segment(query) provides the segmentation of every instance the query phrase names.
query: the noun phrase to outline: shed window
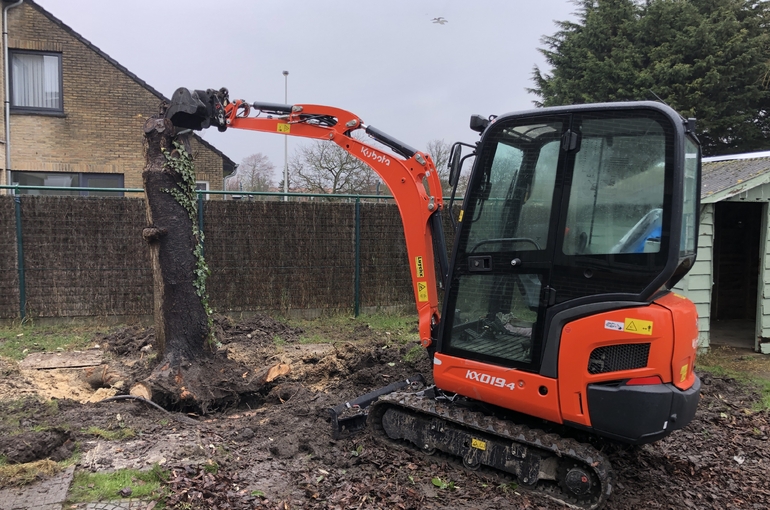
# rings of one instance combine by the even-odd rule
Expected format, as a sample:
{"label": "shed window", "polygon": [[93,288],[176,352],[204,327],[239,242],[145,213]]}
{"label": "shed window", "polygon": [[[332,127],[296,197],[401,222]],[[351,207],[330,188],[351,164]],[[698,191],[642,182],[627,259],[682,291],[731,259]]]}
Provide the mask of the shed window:
{"label": "shed window", "polygon": [[11,66],[11,106],[15,111],[63,112],[62,98],[62,83],[61,54],[53,53],[32,52],[12,50],[10,54]]}

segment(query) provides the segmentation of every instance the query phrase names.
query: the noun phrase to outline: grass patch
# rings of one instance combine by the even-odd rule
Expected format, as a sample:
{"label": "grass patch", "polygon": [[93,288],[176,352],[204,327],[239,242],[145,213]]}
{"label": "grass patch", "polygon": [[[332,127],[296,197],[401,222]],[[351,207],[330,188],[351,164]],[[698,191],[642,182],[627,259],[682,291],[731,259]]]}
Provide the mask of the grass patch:
{"label": "grass patch", "polygon": [[403,357],[403,361],[410,363],[413,363],[419,360],[421,357],[426,356],[427,350],[420,345],[416,345],[409,349]]}
{"label": "grass patch", "polygon": [[0,356],[18,360],[22,359],[30,352],[51,352],[84,349],[91,345],[94,335],[105,332],[107,328],[96,326],[75,325],[35,326],[33,323],[13,326],[0,326]]}
{"label": "grass patch", "polygon": [[15,486],[22,486],[33,482],[41,477],[46,477],[51,476],[61,471],[62,465],[48,459],[22,464],[7,464],[3,458],[0,462],[0,488]]}
{"label": "grass patch", "polygon": [[389,343],[403,345],[409,342],[419,342],[419,335],[417,329],[418,322],[416,314],[391,314],[381,313],[354,317],[344,314],[333,315],[315,319],[283,318],[282,321],[293,327],[301,328],[304,332],[299,343],[334,343],[340,341],[349,342],[353,338],[367,342],[371,342],[371,332],[385,339]]}
{"label": "grass patch", "polygon": [[375,314],[377,315],[363,315],[354,320],[358,322],[367,324],[372,330],[389,333],[397,339],[406,341],[418,339],[419,335],[417,330],[418,324],[418,320],[416,315]]}
{"label": "grass patch", "polygon": [[131,469],[124,469],[109,473],[93,473],[80,471],[76,472],[70,490],[67,502],[72,503],[90,502],[103,500],[120,499],[119,491],[128,487],[132,489],[131,498],[150,499],[159,500],[164,497],[165,491],[163,484],[168,478],[168,472],[155,465],[150,471],[142,471]]}
{"label": "grass patch", "polygon": [[114,430],[103,429],[98,427],[93,426],[83,430],[82,433],[112,441],[119,441],[137,436],[134,430],[130,428],[121,428]]}
{"label": "grass patch", "polygon": [[761,400],[754,404],[755,410],[770,409],[770,357],[755,353],[750,353],[727,346],[715,346],[707,353],[698,355],[695,367],[717,377],[728,377],[753,388],[761,395]]}
{"label": "grass patch", "polygon": [[332,343],[332,341],[325,336],[321,334],[317,333],[313,333],[309,335],[302,335],[300,338],[300,344],[321,344]]}

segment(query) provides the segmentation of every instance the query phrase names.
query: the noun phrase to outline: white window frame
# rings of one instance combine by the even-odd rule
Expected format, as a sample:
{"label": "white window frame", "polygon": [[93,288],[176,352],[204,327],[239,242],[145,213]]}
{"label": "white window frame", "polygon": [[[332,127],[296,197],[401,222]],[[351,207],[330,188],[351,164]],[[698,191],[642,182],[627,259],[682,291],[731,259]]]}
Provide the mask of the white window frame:
{"label": "white window frame", "polygon": [[[209,191],[210,189],[209,185],[209,181],[196,181],[196,191],[198,190]],[[205,200],[209,200],[210,196],[210,194],[204,194],[204,198]],[[203,187],[198,187],[201,186]]]}

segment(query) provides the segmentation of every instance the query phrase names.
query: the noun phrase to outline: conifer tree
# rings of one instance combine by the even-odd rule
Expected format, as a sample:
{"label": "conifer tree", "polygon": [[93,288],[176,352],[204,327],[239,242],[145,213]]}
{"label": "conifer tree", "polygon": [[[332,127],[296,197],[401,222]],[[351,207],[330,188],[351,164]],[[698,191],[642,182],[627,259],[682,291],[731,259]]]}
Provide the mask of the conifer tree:
{"label": "conifer tree", "polygon": [[546,47],[540,49],[551,69],[546,73],[535,67],[533,73],[534,87],[529,90],[539,96],[538,106],[546,106],[592,102],[655,99],[663,100],[685,116],[698,118],[698,131],[705,155],[727,154],[770,149],[770,4],[765,0],[577,0],[577,21],[557,21],[558,32],[541,40]]}

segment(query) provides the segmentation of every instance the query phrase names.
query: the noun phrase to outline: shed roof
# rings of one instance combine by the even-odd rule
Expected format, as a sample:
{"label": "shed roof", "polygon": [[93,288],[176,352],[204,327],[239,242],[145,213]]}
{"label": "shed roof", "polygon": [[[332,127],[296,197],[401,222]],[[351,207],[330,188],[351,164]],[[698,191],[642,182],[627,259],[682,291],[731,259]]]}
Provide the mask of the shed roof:
{"label": "shed roof", "polygon": [[770,151],[704,158],[702,162],[701,202],[706,203],[715,203],[764,184],[770,182]]}

